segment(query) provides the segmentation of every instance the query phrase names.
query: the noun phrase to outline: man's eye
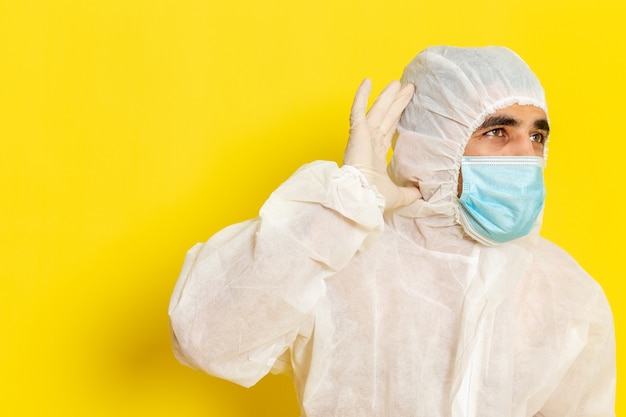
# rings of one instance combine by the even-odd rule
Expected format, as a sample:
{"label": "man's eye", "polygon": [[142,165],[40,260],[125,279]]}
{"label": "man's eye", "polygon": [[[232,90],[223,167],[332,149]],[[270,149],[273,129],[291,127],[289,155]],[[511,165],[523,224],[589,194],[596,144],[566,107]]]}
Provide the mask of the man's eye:
{"label": "man's eye", "polygon": [[493,129],[485,133],[486,136],[499,136],[499,137],[504,135],[504,129],[502,128],[495,128],[497,129]]}
{"label": "man's eye", "polygon": [[535,133],[530,136],[531,141],[542,144],[545,142],[545,137],[543,134],[539,133]]}

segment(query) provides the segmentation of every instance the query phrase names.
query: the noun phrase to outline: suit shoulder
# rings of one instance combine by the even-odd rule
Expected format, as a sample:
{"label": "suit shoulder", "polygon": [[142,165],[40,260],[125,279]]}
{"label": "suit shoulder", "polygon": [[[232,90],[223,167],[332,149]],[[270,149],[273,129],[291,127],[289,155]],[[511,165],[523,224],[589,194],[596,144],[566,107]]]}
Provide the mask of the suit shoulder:
{"label": "suit shoulder", "polygon": [[584,276],[592,279],[591,277],[568,252],[556,244],[544,238],[539,238],[534,250],[535,266],[544,271],[548,271],[560,273],[574,274]]}
{"label": "suit shoulder", "polygon": [[606,297],[600,284],[565,250],[547,239],[540,238],[534,250],[534,259],[532,271],[532,280],[546,290],[560,294],[560,298],[573,300],[580,306],[598,304],[606,304]]}

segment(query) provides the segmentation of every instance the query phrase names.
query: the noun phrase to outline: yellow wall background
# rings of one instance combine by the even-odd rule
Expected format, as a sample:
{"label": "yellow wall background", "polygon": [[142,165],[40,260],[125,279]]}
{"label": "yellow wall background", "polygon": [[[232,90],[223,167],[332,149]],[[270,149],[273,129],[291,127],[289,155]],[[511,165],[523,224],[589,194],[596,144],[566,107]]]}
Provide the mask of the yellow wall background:
{"label": "yellow wall background", "polygon": [[[299,416],[292,388],[286,377],[270,377],[249,391],[178,365],[170,350],[167,304],[186,250],[228,224],[255,216],[265,197],[301,164],[316,159],[341,160],[348,127],[348,114],[354,91],[364,77],[372,77],[376,92],[401,73],[403,66],[420,50],[430,44],[480,45],[503,44],[515,49],[533,68],[547,89],[553,131],[547,179],[549,193],[543,234],[566,248],[603,285],[615,312],[619,359],[625,355],[624,344],[624,178],[624,109],[626,62],[626,0],[582,2],[529,0],[523,2],[386,0],[377,2],[324,0],[308,1],[90,0],[0,0],[0,414],[10,416]],[[626,408],[624,383],[618,383],[618,414]]]}

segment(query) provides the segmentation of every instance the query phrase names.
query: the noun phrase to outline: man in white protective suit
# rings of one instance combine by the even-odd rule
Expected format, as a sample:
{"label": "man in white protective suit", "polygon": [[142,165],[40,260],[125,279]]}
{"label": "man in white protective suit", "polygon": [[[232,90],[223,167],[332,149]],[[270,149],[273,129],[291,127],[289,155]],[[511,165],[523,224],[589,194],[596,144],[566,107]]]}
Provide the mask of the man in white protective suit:
{"label": "man in white protective suit", "polygon": [[[406,67],[401,82],[391,82],[366,113],[371,84],[367,79],[357,91],[352,110],[350,135],[343,166],[321,160],[302,167],[267,199],[258,218],[228,227],[188,252],[169,310],[175,352],[180,361],[192,367],[249,387],[269,372],[288,372],[293,376],[303,416],[314,417],[448,417],[614,416],[615,377],[615,342],[611,310],[600,286],[563,250],[539,236],[545,191],[543,177],[549,128],[543,88],[528,66],[514,52],[502,47],[468,48],[432,47],[423,51]],[[394,154],[388,167],[385,156],[393,141]]]}

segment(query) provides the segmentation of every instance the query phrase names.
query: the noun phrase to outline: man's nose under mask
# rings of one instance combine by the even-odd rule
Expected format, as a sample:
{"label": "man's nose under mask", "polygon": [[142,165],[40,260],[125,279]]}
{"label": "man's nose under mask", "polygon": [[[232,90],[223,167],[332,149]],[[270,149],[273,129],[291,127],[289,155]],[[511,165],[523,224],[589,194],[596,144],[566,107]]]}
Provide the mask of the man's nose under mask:
{"label": "man's nose under mask", "polygon": [[470,156],[462,158],[461,168],[463,183],[462,191],[459,201],[461,209],[461,224],[469,235],[483,244],[491,246],[502,243],[527,235],[532,229],[543,206],[545,195],[545,187],[543,179],[543,170],[546,161],[541,157],[527,156]]}

